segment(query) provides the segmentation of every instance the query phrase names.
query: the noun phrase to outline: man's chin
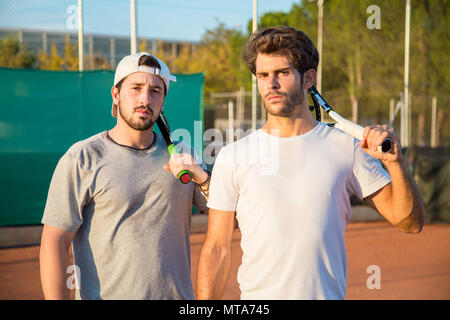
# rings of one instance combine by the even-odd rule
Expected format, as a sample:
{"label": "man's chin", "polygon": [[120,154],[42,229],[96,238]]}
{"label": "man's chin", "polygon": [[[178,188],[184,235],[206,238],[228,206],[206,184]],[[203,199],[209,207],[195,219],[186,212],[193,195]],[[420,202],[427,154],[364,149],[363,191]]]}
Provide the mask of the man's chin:
{"label": "man's chin", "polygon": [[139,131],[143,132],[148,130],[152,128],[152,126],[148,126],[150,127],[133,127],[133,129]]}
{"label": "man's chin", "polygon": [[138,126],[133,129],[140,131],[145,131],[149,130],[153,128],[153,124],[155,123],[149,123],[151,124],[147,124],[142,126]]}
{"label": "man's chin", "polygon": [[273,105],[268,108],[266,106],[266,111],[273,116],[284,117],[288,117],[292,115],[295,109],[296,108],[290,108],[287,106],[273,106]]}
{"label": "man's chin", "polygon": [[145,120],[139,119],[136,121],[131,122],[133,123],[128,123],[129,126],[133,129],[139,131],[146,131],[153,128],[154,122],[155,121],[149,120]]}

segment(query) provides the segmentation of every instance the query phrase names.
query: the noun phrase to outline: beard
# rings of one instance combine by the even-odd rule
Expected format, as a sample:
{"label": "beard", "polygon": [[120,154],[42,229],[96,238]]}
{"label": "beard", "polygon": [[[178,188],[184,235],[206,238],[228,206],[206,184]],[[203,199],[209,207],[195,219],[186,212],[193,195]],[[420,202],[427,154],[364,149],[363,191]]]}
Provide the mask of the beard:
{"label": "beard", "polygon": [[[133,113],[129,114],[125,114],[119,104],[117,107],[119,111],[121,117],[129,127],[135,130],[141,131],[145,131],[153,127],[155,121],[153,119],[153,112],[150,107],[142,107],[144,106],[134,108],[134,109]],[[134,119],[135,113],[141,109],[145,109],[151,114],[148,118],[144,120],[140,120]]]}
{"label": "beard", "polygon": [[[285,117],[289,117],[295,110],[296,106],[300,104],[304,97],[303,90],[299,90],[292,94],[288,94],[283,92],[275,91],[271,91],[264,96],[263,103],[265,108],[268,113],[274,116]],[[284,101],[277,102],[276,105],[281,105],[277,109],[272,106],[276,104],[271,104],[270,102],[266,102],[267,97],[271,95],[278,95],[284,97]]]}

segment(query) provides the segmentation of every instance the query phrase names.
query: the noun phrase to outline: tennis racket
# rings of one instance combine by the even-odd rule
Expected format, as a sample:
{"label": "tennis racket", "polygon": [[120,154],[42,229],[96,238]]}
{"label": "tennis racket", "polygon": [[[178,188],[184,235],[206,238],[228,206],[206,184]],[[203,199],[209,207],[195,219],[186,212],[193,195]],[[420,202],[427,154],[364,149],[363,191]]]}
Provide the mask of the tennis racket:
{"label": "tennis racket", "polygon": [[[364,127],[361,126],[340,116],[323,98],[319,93],[313,85],[309,90],[309,92],[316,107],[317,107],[317,104],[321,106],[325,112],[327,112],[330,117],[336,121],[335,127],[342,130],[347,133],[359,140],[362,140],[363,138]],[[378,150],[384,153],[389,152],[392,147],[392,142],[390,138],[386,138],[378,148]],[[316,116],[318,111],[317,112],[318,108],[316,108]]]}
{"label": "tennis racket", "polygon": [[[161,111],[160,115],[156,121],[156,122],[168,148],[169,155],[171,156],[178,153],[171,139],[170,134],[170,128],[168,124],[167,120],[164,115]],[[188,170],[181,170],[177,175],[178,180],[182,183],[185,184],[189,183],[192,179],[192,175],[190,171]]]}

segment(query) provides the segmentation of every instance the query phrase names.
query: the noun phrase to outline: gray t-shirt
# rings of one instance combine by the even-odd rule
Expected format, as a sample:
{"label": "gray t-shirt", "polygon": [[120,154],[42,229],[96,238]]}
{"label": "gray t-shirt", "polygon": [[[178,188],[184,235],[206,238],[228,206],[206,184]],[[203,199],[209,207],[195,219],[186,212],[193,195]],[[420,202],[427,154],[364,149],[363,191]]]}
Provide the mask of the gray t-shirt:
{"label": "gray t-shirt", "polygon": [[75,268],[80,287],[76,294],[76,299],[194,299],[190,271],[190,246],[189,235],[192,205],[199,211],[205,208],[206,200],[196,189],[194,183],[182,184],[162,167],[169,159],[167,148],[162,137],[157,133],[155,143],[145,151],[119,145],[112,141],[105,131],[74,144],[59,161],[52,178],[42,223],[76,233],[72,244]]}

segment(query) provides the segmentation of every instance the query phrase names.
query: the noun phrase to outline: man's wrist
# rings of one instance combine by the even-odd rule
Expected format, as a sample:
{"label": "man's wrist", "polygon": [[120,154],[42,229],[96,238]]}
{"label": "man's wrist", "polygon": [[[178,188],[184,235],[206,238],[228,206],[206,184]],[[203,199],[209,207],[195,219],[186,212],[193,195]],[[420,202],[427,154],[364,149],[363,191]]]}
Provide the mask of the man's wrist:
{"label": "man's wrist", "polygon": [[408,166],[405,158],[404,157],[400,157],[397,161],[382,161],[383,164],[387,171],[390,172],[394,170],[398,170],[399,169],[403,170],[408,169]]}
{"label": "man's wrist", "polygon": [[206,175],[202,182],[196,182],[197,185],[201,188],[208,186],[209,186],[210,178],[211,180],[211,175],[209,171],[208,170],[204,170],[206,171],[203,171]]}
{"label": "man's wrist", "polygon": [[211,175],[209,171],[207,170],[203,172],[206,174],[206,177],[203,182],[200,183],[196,182],[198,190],[207,197],[208,197],[209,193],[209,188],[211,177]]}
{"label": "man's wrist", "polygon": [[208,178],[208,172],[204,170],[199,166],[198,165],[195,169],[197,170],[192,170],[193,176],[193,182],[198,185],[200,185],[204,183]]}

